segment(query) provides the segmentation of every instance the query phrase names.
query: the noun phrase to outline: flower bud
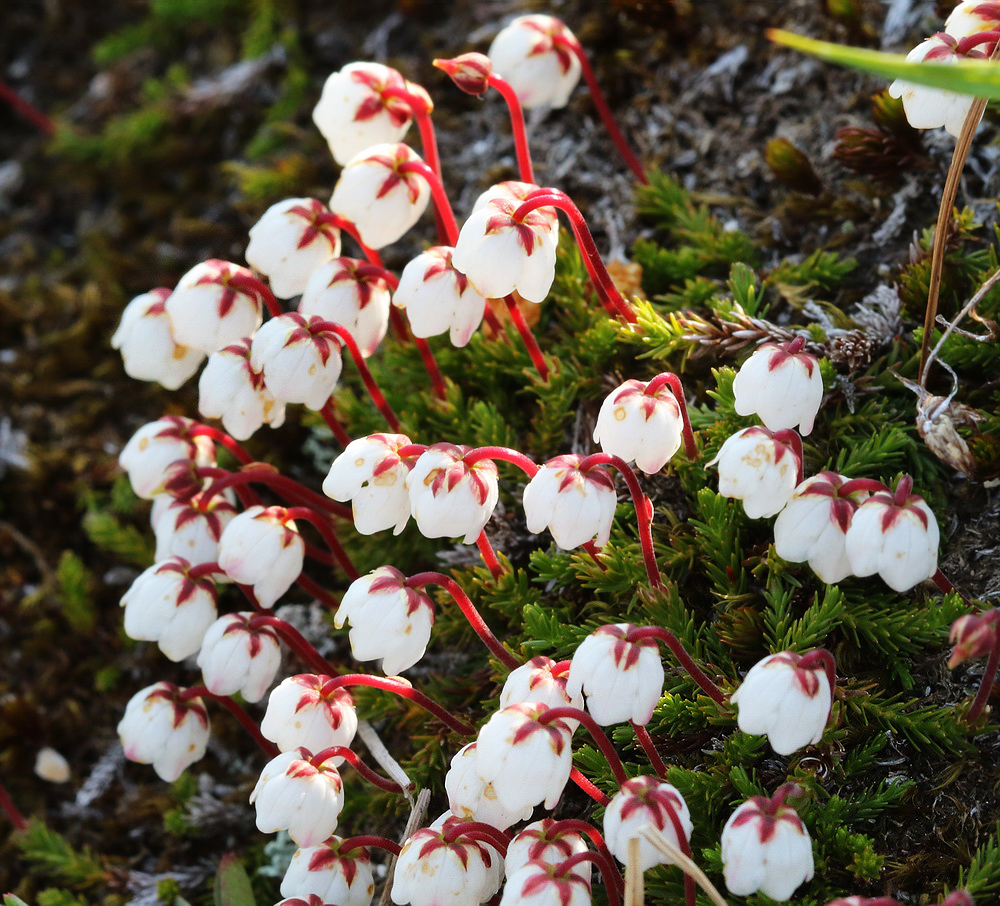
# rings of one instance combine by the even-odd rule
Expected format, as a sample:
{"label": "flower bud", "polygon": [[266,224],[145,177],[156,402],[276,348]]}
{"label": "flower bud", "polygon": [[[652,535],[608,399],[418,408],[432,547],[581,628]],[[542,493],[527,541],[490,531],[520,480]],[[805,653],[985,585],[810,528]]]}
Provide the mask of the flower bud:
{"label": "flower bud", "polygon": [[262,374],[265,387],[280,404],[301,403],[315,411],[320,411],[328,401],[339,379],[342,370],[341,341],[335,333],[317,327],[324,322],[321,318],[304,316],[298,313],[288,313],[269,319],[252,338],[250,364],[252,370]]}
{"label": "flower bud", "polygon": [[181,345],[175,341],[165,303],[171,292],[165,288],[159,288],[133,298],[123,311],[120,323],[111,339],[111,346],[121,352],[125,372],[135,380],[156,382],[168,390],[176,390],[197,371],[205,357],[204,352]]}
{"label": "flower bud", "polygon": [[319,845],[300,849],[295,852],[282,880],[280,890],[282,896],[316,896],[324,903],[340,906],[369,906],[374,894],[374,880],[369,852],[365,847],[358,846],[341,853],[342,838],[334,835]]}
{"label": "flower bud", "polygon": [[168,467],[177,460],[185,460],[199,466],[210,466],[215,464],[214,444],[209,437],[192,435],[192,430],[197,425],[191,419],[175,416],[166,416],[143,426],[134,433],[119,455],[119,464],[127,473],[134,492],[141,498],[149,500],[164,493]]}
{"label": "flower bud", "polygon": [[180,661],[199,650],[205,634],[216,618],[217,593],[214,582],[207,576],[191,577],[191,563],[181,557],[173,557],[149,567],[132,584],[119,603],[125,608],[124,625],[126,634],[133,639],[157,642],[161,651],[172,661]]}
{"label": "flower bud", "polygon": [[627,862],[629,839],[639,838],[639,865],[642,872],[660,864],[672,864],[672,860],[663,854],[640,834],[645,825],[652,825],[678,848],[682,848],[671,814],[676,818],[686,843],[693,829],[689,810],[680,792],[670,784],[649,776],[641,776],[628,780],[613,797],[605,812],[603,823],[605,841],[610,852],[623,864]]}
{"label": "flower bud", "polygon": [[823,383],[817,359],[803,350],[804,340],[797,338],[788,344],[763,344],[743,363],[733,382],[736,412],[743,416],[757,414],[767,429],[773,432],[797,427],[803,436],[810,434],[823,397]]}
{"label": "flower bud", "polygon": [[405,164],[422,159],[405,144],[378,144],[359,153],[345,164],[330,201],[331,210],[354,222],[362,242],[371,249],[380,249],[398,240],[419,220],[431,198],[430,186],[422,174],[405,169]]}
{"label": "flower bud", "polygon": [[603,451],[619,457],[627,462],[635,461],[636,467],[647,474],[657,474],[680,448],[684,424],[679,405],[667,383],[661,383],[650,392],[649,383],[631,379],[623,383],[605,399],[599,412],[593,435],[594,442],[600,444]]}
{"label": "flower bud", "polygon": [[802,460],[797,435],[784,431],[773,433],[765,427],[755,426],[738,431],[726,440],[715,458],[708,465],[719,465],[719,493],[723,496],[742,500],[746,515],[751,518],[765,518],[778,514],[787,503],[799,482]]}
{"label": "flower bud", "polygon": [[341,254],[340,231],[336,224],[336,219],[320,201],[310,198],[289,198],[270,206],[248,233],[250,239],[245,255],[248,264],[268,277],[273,294],[280,299],[287,299],[303,293],[309,275],[318,267]]}
{"label": "flower bud", "polygon": [[578,43],[574,35],[560,20],[548,15],[529,15],[516,18],[495,37],[488,51],[488,55],[495,69],[513,88],[524,108],[550,107],[557,109],[565,106],[580,77],[581,63],[571,48]]}
{"label": "flower bud", "polygon": [[[346,689],[334,687],[332,677],[310,674],[302,674],[287,678],[269,694],[267,709],[259,727],[263,736],[277,745],[283,753],[302,747],[316,753],[333,746],[350,746],[357,730],[358,720],[352,696]],[[344,760],[338,757],[332,763],[339,764]]]}
{"label": "flower bud", "polygon": [[279,754],[265,766],[249,799],[250,803],[255,805],[257,828],[264,833],[272,833],[286,828],[291,839],[301,847],[312,847],[324,841],[335,831],[344,802],[342,779],[331,759],[317,764],[310,751],[301,748]]}
{"label": "flower bud", "polygon": [[604,466],[595,466],[584,470],[579,467],[584,457],[578,454],[566,454],[549,460],[534,475],[525,488],[523,499],[528,531],[538,533],[548,527],[558,547],[569,551],[589,541],[603,547],[608,542],[617,501],[613,478]]}
{"label": "flower bud", "polygon": [[754,797],[737,808],[723,829],[721,840],[721,853],[725,882],[730,892],[737,896],[748,896],[759,891],[778,902],[787,901],[798,887],[813,877],[814,867],[811,843],[808,833],[796,811],[784,802],[785,796],[797,787],[793,784],[785,784],[772,798]]}
{"label": "flower bud", "polygon": [[160,682],[139,691],[130,699],[117,729],[126,756],[130,761],[151,765],[161,780],[173,783],[189,765],[204,757],[210,733],[210,726],[207,711],[201,698],[182,698],[183,690],[168,682]]}
{"label": "flower bud", "polygon": [[461,820],[483,822],[504,831],[515,824],[531,817],[534,806],[528,805],[513,809],[506,808],[500,801],[493,783],[483,780],[477,771],[476,742],[464,746],[453,758],[445,778],[445,785],[450,811]]}
{"label": "flower bud", "polygon": [[820,649],[804,656],[788,651],[770,655],[754,665],[730,700],[738,706],[738,726],[744,733],[766,734],[774,751],[781,755],[789,755],[807,745],[818,743],[822,737],[831,712],[835,679],[832,655]]}
{"label": "flower bud", "polygon": [[262,698],[273,682],[281,663],[281,648],[275,629],[265,625],[253,625],[254,613],[229,613],[214,622],[205,633],[197,663],[203,674],[204,685],[213,693],[219,695],[233,695],[239,692],[247,702],[257,702]]}
{"label": "flower bud", "polygon": [[949,640],[954,647],[948,663],[948,668],[954,668],[966,660],[987,655],[996,647],[998,640],[998,623],[1000,623],[1000,610],[994,609],[981,614],[968,614],[958,618],[952,625]]}
{"label": "flower bud", "polygon": [[429,641],[435,613],[432,599],[420,589],[407,587],[405,574],[390,566],[383,566],[354,581],[344,595],[334,617],[334,625],[339,629],[348,621],[351,627],[349,638],[353,657],[360,661],[382,659],[381,669],[388,675],[396,675],[416,664],[423,656]]}
{"label": "flower bud", "polygon": [[599,725],[606,726],[631,720],[640,725],[648,724],[662,693],[664,674],[657,641],[653,638],[643,638],[633,642],[629,637],[638,627],[624,623],[601,626],[578,646],[573,656],[566,688],[567,694],[574,698],[583,693],[588,711]]}
{"label": "flower bud", "polygon": [[481,98],[489,89],[489,81],[493,68],[491,60],[483,54],[473,52],[463,54],[451,59],[434,59],[433,65],[450,76],[458,88],[464,92]]}

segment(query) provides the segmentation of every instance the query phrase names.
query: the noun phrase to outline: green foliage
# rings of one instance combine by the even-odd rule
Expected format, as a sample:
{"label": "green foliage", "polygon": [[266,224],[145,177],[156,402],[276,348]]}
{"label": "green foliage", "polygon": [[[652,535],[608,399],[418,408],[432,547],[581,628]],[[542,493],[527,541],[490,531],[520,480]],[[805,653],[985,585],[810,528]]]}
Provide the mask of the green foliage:
{"label": "green foliage", "polygon": [[245,869],[235,854],[227,854],[222,858],[216,875],[213,895],[215,906],[255,906],[255,901],[249,878]]}
{"label": "green foliage", "polygon": [[1000,821],[995,826],[986,843],[977,850],[968,867],[959,870],[956,889],[964,889],[978,902],[987,902],[989,898],[995,898],[1000,892]]}
{"label": "green foliage", "polygon": [[97,614],[92,595],[94,582],[82,559],[72,551],[67,550],[62,553],[57,567],[58,597],[67,621],[75,632],[86,634],[92,631],[96,622]]}
{"label": "green foliage", "polygon": [[39,892],[37,899],[37,906],[88,906],[87,900],[74,895],[68,891],[56,888],[49,888]]}
{"label": "green foliage", "polygon": [[120,560],[144,568],[148,567],[153,561],[153,549],[146,535],[133,526],[124,524],[109,512],[91,508],[84,516],[82,525],[85,533],[91,542]]}
{"label": "green foliage", "polygon": [[36,877],[55,880],[74,888],[86,889],[101,883],[107,878],[107,870],[99,858],[87,848],[79,852],[71,846],[64,837],[37,819],[32,819],[25,830],[17,832],[12,839],[21,856],[29,865],[31,874]]}

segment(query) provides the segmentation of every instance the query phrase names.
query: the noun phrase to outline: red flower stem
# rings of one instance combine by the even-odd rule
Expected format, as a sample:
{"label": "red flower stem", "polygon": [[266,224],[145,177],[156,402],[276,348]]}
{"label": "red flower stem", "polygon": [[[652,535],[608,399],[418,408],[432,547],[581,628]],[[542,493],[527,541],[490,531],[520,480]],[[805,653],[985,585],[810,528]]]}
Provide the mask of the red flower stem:
{"label": "red flower stem", "polygon": [[368,368],[357,344],[350,332],[343,326],[333,322],[325,321],[313,326],[315,330],[329,331],[337,335],[348,348],[368,392],[373,401],[386,420],[391,431],[399,434],[400,426],[398,419],[386,400]]}
{"label": "red flower stem", "polygon": [[48,136],[54,135],[56,129],[52,120],[38,108],[26,100],[3,81],[0,81],[0,99],[41,132]]}
{"label": "red flower stem", "polygon": [[342,840],[337,849],[337,854],[342,856],[355,849],[373,847],[377,847],[395,856],[399,855],[402,847],[396,842],[377,835],[360,835]]}
{"label": "red flower stem", "polygon": [[495,338],[500,339],[506,339],[506,331],[494,312],[487,299],[484,306],[484,320],[489,328],[492,332]]}
{"label": "red flower stem", "polygon": [[561,718],[567,718],[578,721],[587,729],[609,764],[619,786],[623,785],[628,779],[620,758],[606,734],[603,730],[585,710],[569,706],[562,706],[547,709],[537,718],[537,722],[543,726]]}
{"label": "red flower stem", "polygon": [[519,451],[509,448],[497,446],[486,446],[475,448],[470,451],[463,457],[463,461],[468,467],[484,460],[498,460],[510,463],[521,469],[529,478],[533,478],[540,468],[531,458]]}
{"label": "red flower stem", "polygon": [[398,166],[398,173],[417,173],[424,177],[431,191],[435,207],[441,218],[443,228],[438,232],[442,244],[454,247],[458,237],[458,227],[449,201],[440,178],[427,163],[421,160],[410,160]]}
{"label": "red flower stem", "polygon": [[648,731],[644,726],[638,724],[634,721],[630,721],[637,738],[657,776],[662,779],[666,779],[666,768],[665,764],[659,755]]}
{"label": "red flower stem", "polygon": [[641,164],[615,120],[597,80],[585,51],[575,38],[571,39],[564,35],[556,35],[553,42],[567,47],[579,60],[583,77],[586,82],[595,106],[609,134],[626,164],[641,184],[648,184],[648,179]]}
{"label": "red flower stem", "polygon": [[327,760],[333,758],[342,758],[354,768],[364,780],[385,791],[402,794],[405,790],[397,783],[383,777],[367,766],[355,752],[347,747],[338,745],[329,747],[314,755],[309,759],[309,763],[318,768]]}
{"label": "red flower stem", "polygon": [[260,604],[253,590],[253,586],[240,583],[234,583],[244,595],[256,613],[268,613],[269,611]]}
{"label": "red flower stem", "polygon": [[594,826],[580,819],[561,819],[555,821],[543,830],[544,840],[549,841],[561,834],[572,832],[576,832],[587,837],[594,845],[597,850],[610,856],[606,843],[600,831]]}
{"label": "red flower stem", "polygon": [[398,340],[405,342],[410,339],[410,332],[406,320],[403,316],[401,311],[393,304],[390,308],[390,321],[393,333]]}
{"label": "red flower stem", "polygon": [[453,843],[460,837],[465,837],[480,842],[484,842],[499,851],[505,858],[510,840],[510,835],[487,823],[474,821],[468,821],[460,823],[448,825],[444,832],[444,838],[449,843]]}
{"label": "red flower stem", "polygon": [[359,573],[339,541],[328,519],[308,507],[292,507],[287,510],[290,519],[299,519],[311,523],[318,531],[335,558],[349,578],[353,581],[360,577]]}
{"label": "red flower stem", "polygon": [[244,709],[228,696],[220,695],[211,692],[203,686],[195,686],[187,689],[178,696],[178,700],[185,701],[195,697],[209,698],[219,703],[232,714],[269,758],[275,758],[279,753],[278,748],[261,734],[257,724]]}
{"label": "red flower stem", "polygon": [[567,214],[589,275],[606,310],[612,315],[616,315],[633,324],[637,321],[637,317],[616,288],[602,260],[588,226],[579,209],[565,193],[555,189],[539,189],[536,193],[532,193],[515,211],[512,216],[517,222],[536,208],[546,206],[555,207]]}
{"label": "red flower stem", "polygon": [[428,571],[416,574],[408,578],[404,584],[409,588],[421,588],[430,585],[438,585],[446,590],[458,606],[470,625],[492,654],[511,671],[522,664],[520,660],[507,651],[490,629],[473,603],[457,581],[443,574],[436,572]]}
{"label": "red flower stem", "polygon": [[873,493],[885,492],[891,494],[890,489],[884,484],[875,480],[869,479],[859,478],[849,480],[836,489],[838,498],[845,498],[857,492],[862,491]]}
{"label": "red flower stem", "polygon": [[438,399],[445,400],[446,394],[444,380],[430,346],[425,338],[413,337],[414,342],[419,352],[425,368],[430,378],[434,392]]}
{"label": "red flower stem", "polygon": [[503,298],[512,322],[520,335],[530,358],[544,383],[548,381],[550,372],[539,346],[530,329],[517,302],[511,293]]}
{"label": "red flower stem", "polygon": [[619,457],[605,453],[594,453],[580,461],[578,468],[582,472],[599,465],[611,465],[623,475],[632,497],[636,513],[641,547],[650,585],[655,589],[663,589],[662,581],[655,557],[652,538],[652,504],[643,492],[633,469]]}
{"label": "red flower stem", "polygon": [[837,682],[836,664],[833,654],[828,650],[820,648],[811,651],[801,657],[797,665],[799,669],[814,669],[818,666],[823,670],[827,678],[831,694],[831,712],[832,710],[832,698]]}
{"label": "red flower stem", "polygon": [[[678,842],[678,847],[687,858],[692,858],[692,852],[682,824],[676,810],[670,801],[667,800],[663,802],[672,825]],[[688,872],[683,872],[686,906],[696,906],[696,890],[694,878]]]}
{"label": "red flower stem", "polygon": [[571,770],[570,779],[576,784],[579,789],[591,798],[599,805],[605,807],[610,803],[611,799],[597,787],[577,769],[575,768]]}
{"label": "red flower stem", "polygon": [[356,686],[367,686],[388,691],[413,702],[436,717],[452,730],[464,736],[476,735],[474,728],[454,716],[427,696],[414,688],[407,682],[395,679],[364,674],[346,674],[334,678],[329,686],[330,691],[336,688]]}
{"label": "red flower stem", "polygon": [[485,564],[495,580],[499,579],[503,574],[504,571],[485,533],[482,529],[477,539],[477,545]]}
{"label": "red flower stem", "polygon": [[191,437],[202,436],[208,437],[219,443],[232,453],[242,465],[247,465],[253,462],[253,458],[242,446],[239,442],[226,433],[212,426],[198,423],[190,431]]}
{"label": "red flower stem", "polygon": [[0,809],[7,817],[16,831],[24,831],[28,828],[28,823],[22,814],[15,805],[6,788],[2,782],[0,782]]}
{"label": "red flower stem", "polygon": [[261,462],[237,472],[229,472],[213,467],[202,467],[195,470],[198,477],[217,479],[202,493],[206,500],[217,495],[227,488],[256,482],[266,485],[289,500],[316,509],[320,509],[345,518],[352,518],[351,507],[336,503],[323,496],[312,491],[293,479],[283,475],[271,466]]}
{"label": "red flower stem", "polygon": [[608,896],[609,906],[621,906],[621,895],[619,891],[619,886],[622,882],[620,873],[617,869],[613,860],[601,853],[588,850],[584,852],[579,852],[560,862],[556,870],[556,877],[564,877],[569,874],[576,865],[586,862],[594,864],[599,868],[605,887]]}
{"label": "red flower stem", "polygon": [[381,258],[378,252],[370,248],[361,240],[359,232],[355,224],[351,221],[341,215],[331,214],[332,222],[341,230],[349,235],[359,247],[364,257],[371,263],[381,266],[382,264]]}
{"label": "red flower stem", "polygon": [[325,403],[320,412],[325,422],[330,429],[334,437],[341,446],[346,447],[352,440],[352,438],[340,422],[335,413],[332,398]]}
{"label": "red flower stem", "polygon": [[411,105],[420,135],[424,160],[438,178],[443,179],[435,132],[430,114],[424,106]]}
{"label": "red flower stem", "polygon": [[995,633],[994,640],[981,681],[980,687],[966,718],[971,722],[977,720],[983,712],[989,699],[1000,662],[1000,633]]}
{"label": "red flower stem", "polygon": [[682,419],[685,453],[688,459],[693,461],[698,458],[699,453],[688,414],[683,386],[678,376],[669,372],[664,372],[654,377],[647,385],[646,393],[652,395],[664,384],[668,385],[678,405]]}
{"label": "red flower stem", "polygon": [[893,494],[894,502],[897,506],[905,506],[912,491],[913,485],[913,480],[910,475],[904,474],[899,480]]}
{"label": "red flower stem", "polygon": [[703,691],[719,704],[723,704],[727,698],[718,687],[697,665],[674,634],[665,628],[657,626],[647,626],[635,629],[628,633],[628,641],[635,643],[646,638],[654,638],[666,645],[691,677]]}
{"label": "red flower stem", "polygon": [[511,121],[517,162],[520,178],[525,183],[535,183],[522,106],[514,90],[506,80],[492,72],[488,78],[488,84],[499,92],[503,98],[508,108]]}
{"label": "red flower stem", "polygon": [[971,602],[960,592],[946,575],[945,575],[939,567],[931,578],[939,590],[944,594],[955,592],[966,605],[970,607],[972,606]]}
{"label": "red flower stem", "polygon": [[599,559],[600,548],[596,545],[594,541],[587,541],[582,546],[585,551],[589,554],[602,571],[606,572],[608,569],[607,565]]}
{"label": "red flower stem", "polygon": [[427,445],[411,443],[403,446],[396,451],[397,455],[400,459],[412,459],[416,460],[420,456],[428,449]]}
{"label": "red flower stem", "polygon": [[328,609],[334,610],[338,607],[338,603],[327,590],[323,588],[303,573],[295,581],[306,593],[311,595],[319,601],[322,605]]}
{"label": "red flower stem", "polygon": [[224,571],[214,562],[209,563],[201,563],[191,568],[188,572],[189,579],[197,580],[205,577],[224,576]]}
{"label": "red flower stem", "polygon": [[253,276],[236,275],[229,278],[227,285],[243,292],[258,296],[263,303],[271,317],[277,317],[283,313],[283,309],[268,286],[259,279]]}
{"label": "red flower stem", "polygon": [[334,676],[338,673],[330,663],[323,658],[301,633],[284,620],[270,613],[261,613],[253,615],[248,622],[249,628],[256,629],[261,626],[265,626],[273,628],[277,634],[307,665],[319,675],[328,676]]}

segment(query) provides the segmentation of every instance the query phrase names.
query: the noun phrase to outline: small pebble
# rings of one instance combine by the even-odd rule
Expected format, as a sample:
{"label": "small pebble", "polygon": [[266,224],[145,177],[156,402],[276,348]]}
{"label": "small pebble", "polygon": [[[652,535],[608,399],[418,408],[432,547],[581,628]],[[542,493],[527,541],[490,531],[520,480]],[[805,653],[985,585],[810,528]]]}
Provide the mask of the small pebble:
{"label": "small pebble", "polygon": [[42,779],[52,783],[66,783],[70,778],[70,769],[67,760],[58,752],[50,747],[44,747],[37,753],[34,769],[36,775]]}

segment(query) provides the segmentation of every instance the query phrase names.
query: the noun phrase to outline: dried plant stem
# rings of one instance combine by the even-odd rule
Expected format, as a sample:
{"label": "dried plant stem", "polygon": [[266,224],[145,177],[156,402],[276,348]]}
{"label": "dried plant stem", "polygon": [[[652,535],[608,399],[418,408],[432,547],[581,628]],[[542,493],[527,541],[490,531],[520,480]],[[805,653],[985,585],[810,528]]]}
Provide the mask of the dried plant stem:
{"label": "dried plant stem", "polygon": [[1000,268],[998,268],[979,288],[952,321],[948,325],[927,357],[927,361],[921,373],[928,369],[939,354],[945,342],[956,329],[958,324],[968,315],[972,313],[978,305],[1000,280]]}
{"label": "dried plant stem", "polygon": [[640,840],[637,836],[629,839],[628,844],[625,874],[624,906],[644,906],[644,874],[641,869],[639,855]]}
{"label": "dried plant stem", "polygon": [[662,853],[670,858],[672,862],[680,867],[687,877],[691,878],[701,887],[716,906],[728,906],[727,902],[694,861],[677,847],[661,832],[652,825],[647,825],[640,832],[652,845]]}
{"label": "dried plant stem", "polygon": [[[401,843],[405,843],[407,839],[421,827],[426,816],[431,796],[430,790],[425,788],[420,791],[416,799],[416,803],[412,805],[410,815],[401,838]],[[390,863],[381,895],[377,906],[387,906],[391,903],[390,896],[398,855],[394,855]]]}

